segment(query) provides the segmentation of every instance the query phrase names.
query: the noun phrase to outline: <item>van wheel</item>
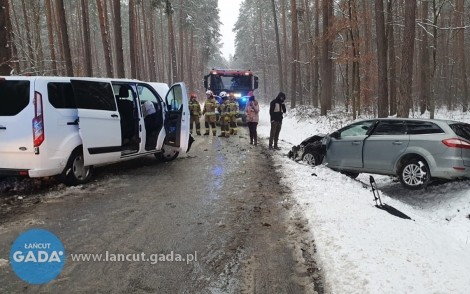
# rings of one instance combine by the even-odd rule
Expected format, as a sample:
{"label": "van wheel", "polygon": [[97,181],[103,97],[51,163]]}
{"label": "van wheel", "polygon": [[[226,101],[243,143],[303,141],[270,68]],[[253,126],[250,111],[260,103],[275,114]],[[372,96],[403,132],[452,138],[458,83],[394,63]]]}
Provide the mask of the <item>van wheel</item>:
{"label": "van wheel", "polygon": [[430,176],[429,168],[426,162],[417,158],[412,158],[403,164],[399,171],[399,176],[401,184],[406,188],[412,190],[418,190],[424,188],[429,182],[431,177]]}
{"label": "van wheel", "polygon": [[171,161],[175,159],[179,156],[179,151],[178,153],[177,148],[171,146],[165,145],[164,145],[161,152],[155,154],[155,157],[159,160],[166,162],[167,162]]}
{"label": "van wheel", "polygon": [[67,166],[62,175],[61,179],[66,185],[70,186],[74,186],[87,183],[92,177],[93,171],[93,166],[84,166],[84,159],[82,151],[74,151],[70,157]]}

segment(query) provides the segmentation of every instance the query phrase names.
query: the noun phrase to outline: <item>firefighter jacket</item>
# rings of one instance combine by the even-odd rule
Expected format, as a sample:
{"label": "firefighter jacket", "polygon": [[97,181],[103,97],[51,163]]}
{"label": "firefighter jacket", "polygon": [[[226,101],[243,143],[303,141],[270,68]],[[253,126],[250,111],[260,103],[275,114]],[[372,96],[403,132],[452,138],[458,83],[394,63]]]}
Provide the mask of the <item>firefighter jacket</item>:
{"label": "firefighter jacket", "polygon": [[230,112],[230,116],[232,116],[233,117],[238,115],[239,113],[239,106],[238,102],[234,100],[230,100],[229,103]]}
{"label": "firefighter jacket", "polygon": [[220,115],[222,119],[227,119],[229,118],[231,114],[230,101],[227,99],[220,105],[219,110]]}
{"label": "firefighter jacket", "polygon": [[198,101],[196,100],[190,100],[189,105],[190,115],[193,116],[200,116],[201,114],[201,107]]}
{"label": "firefighter jacket", "polygon": [[215,98],[214,97],[210,97],[212,98],[207,99],[204,104],[203,114],[206,116],[216,115],[216,109],[219,108],[219,104]]}

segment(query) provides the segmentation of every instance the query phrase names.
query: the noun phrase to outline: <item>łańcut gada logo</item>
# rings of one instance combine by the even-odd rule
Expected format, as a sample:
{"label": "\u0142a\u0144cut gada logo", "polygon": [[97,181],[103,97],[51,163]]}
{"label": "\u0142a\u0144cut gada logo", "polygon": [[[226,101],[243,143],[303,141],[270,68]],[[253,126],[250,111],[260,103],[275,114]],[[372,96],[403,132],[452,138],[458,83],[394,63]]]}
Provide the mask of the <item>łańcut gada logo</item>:
{"label": "\u0142a\u0144cut gada logo", "polygon": [[62,242],[52,233],[43,229],[32,229],[23,233],[16,239],[11,248],[10,253],[10,263],[13,270],[19,278],[31,284],[44,284],[49,282],[55,278],[61,272],[66,260],[66,254]]}

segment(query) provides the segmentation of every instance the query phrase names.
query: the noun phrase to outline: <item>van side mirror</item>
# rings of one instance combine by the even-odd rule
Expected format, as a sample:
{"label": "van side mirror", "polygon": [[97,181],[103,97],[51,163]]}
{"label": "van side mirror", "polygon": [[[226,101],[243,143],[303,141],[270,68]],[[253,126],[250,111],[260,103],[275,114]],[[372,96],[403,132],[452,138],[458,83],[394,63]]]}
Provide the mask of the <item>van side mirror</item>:
{"label": "van side mirror", "polygon": [[209,75],[205,75],[207,76],[204,76],[204,88],[207,89],[208,89],[208,79]]}
{"label": "van side mirror", "polygon": [[258,77],[256,76],[254,76],[254,89],[258,89],[259,84],[258,79]]}

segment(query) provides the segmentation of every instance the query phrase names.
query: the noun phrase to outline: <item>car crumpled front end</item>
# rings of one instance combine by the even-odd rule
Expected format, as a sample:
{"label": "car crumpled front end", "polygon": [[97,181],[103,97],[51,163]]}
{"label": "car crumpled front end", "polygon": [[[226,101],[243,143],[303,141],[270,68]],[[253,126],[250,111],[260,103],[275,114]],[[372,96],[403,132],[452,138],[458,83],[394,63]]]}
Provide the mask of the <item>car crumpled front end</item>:
{"label": "car crumpled front end", "polygon": [[319,155],[323,159],[325,152],[325,147],[323,143],[324,139],[328,136],[325,134],[319,134],[309,137],[303,141],[298,145],[293,146],[292,148],[288,153],[288,157],[296,161],[300,161],[304,159],[304,155],[309,151],[312,151]]}

